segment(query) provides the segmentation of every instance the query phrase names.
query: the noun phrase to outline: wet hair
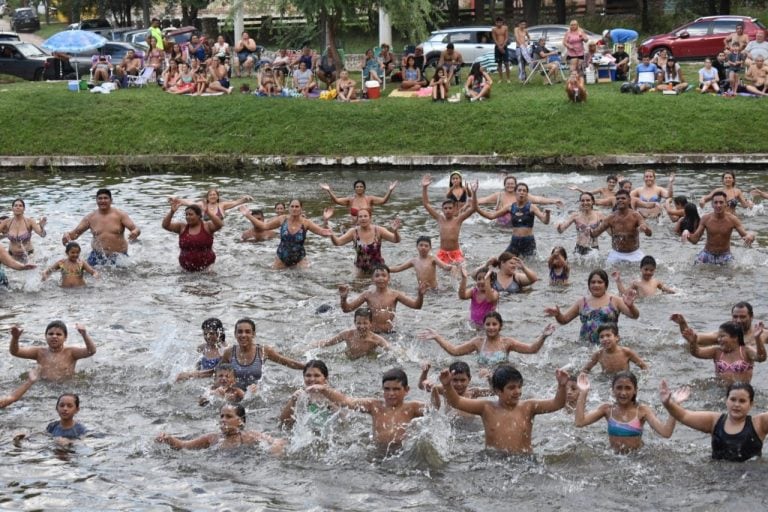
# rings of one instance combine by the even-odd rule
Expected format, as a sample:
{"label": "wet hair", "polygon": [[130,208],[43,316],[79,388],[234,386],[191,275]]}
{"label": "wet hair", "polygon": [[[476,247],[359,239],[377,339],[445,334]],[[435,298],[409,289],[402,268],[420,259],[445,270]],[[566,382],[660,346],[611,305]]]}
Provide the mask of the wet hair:
{"label": "wet hair", "polygon": [[640,266],[641,268],[647,265],[651,265],[654,269],[658,266],[654,257],[650,255],[646,255],[641,259]]}
{"label": "wet hair", "polygon": [[250,211],[251,215],[256,216],[262,216],[263,218],[264,214],[263,211],[260,209],[251,209]]}
{"label": "wet hair", "polygon": [[585,195],[589,196],[594,204],[595,200],[594,194],[588,191],[582,191],[579,196],[579,201]]}
{"label": "wet hair", "polygon": [[454,199],[445,199],[441,204],[441,206],[450,205],[455,207],[457,203],[458,202]]}
{"label": "wet hair", "polygon": [[96,197],[100,196],[101,195],[107,195],[110,199],[112,198],[112,194],[110,190],[106,188],[100,188],[102,189],[98,189],[96,193]]}
{"label": "wet hair", "polygon": [[74,242],[68,242],[65,246],[65,253],[68,253],[72,248],[76,248],[79,250],[81,249],[80,245],[76,242],[72,241]]}
{"label": "wet hair", "polygon": [[523,182],[518,182],[515,189],[517,192],[517,189],[521,187],[525,187],[526,192],[529,192],[529,188],[527,184]]}
{"label": "wet hair", "polygon": [[279,206],[283,206],[281,207],[285,208],[285,203],[281,202],[276,202],[278,203],[275,203],[274,207],[277,208]]}
{"label": "wet hair", "polygon": [[724,191],[720,190],[718,190],[712,193],[712,199],[714,199],[714,197],[720,196],[724,197],[727,201],[727,195]]}
{"label": "wet hair", "polygon": [[227,403],[222,406],[219,411],[220,412],[226,407],[230,407],[234,409],[237,416],[242,420],[243,424],[247,423],[246,422],[246,412],[243,406],[239,404],[235,404]]}
{"label": "wet hair", "polygon": [[723,331],[727,334],[732,337],[736,337],[740,346],[744,346],[745,345],[743,328],[739,323],[731,321],[723,323],[718,328]]}
{"label": "wet hair", "polygon": [[373,274],[378,270],[384,270],[389,276],[390,272],[391,274],[390,269],[387,265],[382,263],[383,264],[377,264],[373,266],[372,270],[372,274]]}
{"label": "wet hair", "polygon": [[569,374],[568,380],[569,384],[570,382],[577,383],[578,381],[578,376],[575,374]]}
{"label": "wet hair", "polygon": [[673,202],[674,204],[680,207],[685,207],[685,205],[689,203],[688,202],[687,198],[684,196],[678,196],[674,197]]}
{"label": "wet hair", "polygon": [[471,375],[470,368],[468,364],[462,361],[456,361],[449,366],[449,370],[451,374],[465,374],[471,380]]}
{"label": "wet hair", "polygon": [[635,403],[637,402],[637,395],[638,383],[637,378],[633,372],[627,371],[621,371],[614,375],[611,385],[612,390],[620,379],[628,379],[633,385],[635,389],[635,393],[632,398],[632,402]]}
{"label": "wet hair", "polygon": [[616,175],[609,175],[606,177],[606,181],[618,181],[618,179]]}
{"label": "wet hair", "polygon": [[307,371],[312,368],[317,368],[323,375],[327,379],[329,375],[329,372],[326,364],[321,360],[316,359],[312,359],[305,364],[302,371],[303,375],[306,375]]}
{"label": "wet hair", "polygon": [[504,177],[503,184],[506,185],[506,182],[509,180],[513,180],[515,183],[515,187],[517,184],[517,178],[514,176],[509,175]]}
{"label": "wet hair", "polygon": [[726,397],[729,397],[731,392],[734,390],[745,390],[748,392],[750,403],[754,401],[754,397],[755,393],[753,386],[749,383],[741,381],[737,381],[731,383],[727,388],[726,393]]}
{"label": "wet hair", "polygon": [[13,199],[12,206],[19,202],[21,203],[23,207],[26,207],[24,200],[20,198]]}
{"label": "wet hair", "polygon": [[495,318],[499,323],[501,328],[502,326],[503,328],[503,320],[500,314],[496,311],[492,311],[483,316],[483,325],[487,319],[490,318]]}
{"label": "wet hair", "polygon": [[446,45],[446,49],[452,50],[454,49],[454,45],[453,43],[449,43]]}
{"label": "wet hair", "polygon": [[293,198],[289,201],[289,205],[293,202],[295,201],[299,203],[300,204],[298,205],[303,207],[303,204],[301,200],[297,198]]}
{"label": "wet hair", "polygon": [[553,256],[558,254],[562,256],[566,261],[568,257],[566,250],[561,246],[554,246],[552,250],[550,256]]}
{"label": "wet hair", "polygon": [[421,235],[423,236],[419,236],[416,241],[416,245],[417,245],[422,242],[424,242],[428,243],[431,248],[432,244],[431,239],[429,236]]}
{"label": "wet hair", "polygon": [[500,267],[502,263],[510,260],[515,257],[520,256],[511,251],[505,251],[496,258],[492,258],[490,261],[490,265],[496,267]]}
{"label": "wet hair", "polygon": [[734,186],[736,185],[736,180],[735,173],[732,171],[726,171],[722,174],[721,179],[724,179],[725,175],[729,175],[733,178]]}
{"label": "wet hair", "polygon": [[482,68],[480,63],[478,62],[474,62],[471,67],[470,72],[469,74],[475,77],[475,80],[479,80],[482,76]]}
{"label": "wet hair", "polygon": [[219,343],[225,343],[225,332],[224,327],[221,321],[218,318],[212,317],[203,321],[201,327],[203,331],[215,331],[217,334]]}
{"label": "wet hair", "polygon": [[619,335],[619,329],[617,324],[613,322],[607,322],[598,326],[597,331],[598,335],[598,337],[601,332],[608,330],[612,332],[617,336]]}
{"label": "wet hair", "polygon": [[358,184],[362,184],[363,188],[366,189],[367,189],[367,187],[365,181],[361,180],[356,180],[353,184],[353,188],[357,186]]}
{"label": "wet hair", "polygon": [[622,190],[625,184],[631,184],[630,180],[623,180],[618,183],[618,185],[620,190]]}
{"label": "wet hair", "polygon": [[494,369],[490,382],[493,390],[502,391],[507,384],[517,382],[522,386],[524,382],[522,374],[514,367],[509,364],[502,364]]}
{"label": "wet hair", "polygon": [[477,281],[479,281],[483,279],[486,273],[487,274],[489,270],[488,266],[484,266],[477,269],[476,270],[473,276],[473,278]]}
{"label": "wet hair", "polygon": [[606,286],[607,287],[609,283],[608,276],[607,272],[605,270],[601,269],[596,269],[589,273],[587,282],[588,286],[594,276],[597,276],[601,278],[604,282]]}
{"label": "wet hair", "polygon": [[190,205],[185,208],[185,212],[192,210],[197,216],[202,218],[202,209],[197,205]]}
{"label": "wet hair", "polygon": [[750,303],[745,301],[742,301],[737,303],[732,307],[731,311],[733,314],[733,310],[737,309],[738,308],[746,308],[750,317],[754,316],[753,312],[753,308],[751,304]]}
{"label": "wet hair", "polygon": [[691,232],[695,231],[698,227],[700,222],[700,216],[697,208],[695,204],[691,203],[687,203],[684,207],[684,216],[681,221],[680,226],[680,231],[687,230]]}
{"label": "wet hair", "polygon": [[392,368],[384,373],[382,377],[382,385],[389,381],[397,381],[401,383],[404,387],[408,388],[408,378],[406,373],[402,369],[398,368]]}
{"label": "wet hair", "polygon": [[80,406],[80,399],[78,394],[72,393],[61,393],[57,399],[56,403],[56,407],[58,407],[62,398],[67,397],[71,397],[74,399],[76,407],[79,408]]}
{"label": "wet hair", "polygon": [[68,334],[66,325],[63,321],[59,320],[54,320],[49,323],[46,327],[45,331],[46,335],[52,328],[58,328],[60,329],[64,332],[65,338]]}
{"label": "wet hair", "polygon": [[217,375],[220,372],[231,372],[234,376],[235,374],[235,370],[234,366],[228,363],[220,363],[215,366],[214,370]]}
{"label": "wet hair", "polygon": [[628,198],[630,195],[630,193],[622,188],[618,190],[617,191],[615,195],[617,197],[621,195],[626,195]]}
{"label": "wet hair", "polygon": [[373,319],[373,315],[372,310],[366,307],[361,307],[356,310],[355,311],[354,315],[354,319],[357,319],[359,317],[365,317],[372,321]]}
{"label": "wet hair", "polygon": [[249,324],[252,328],[252,329],[255,333],[255,323],[252,319],[248,318],[240,318],[235,324],[235,333],[237,330],[238,325],[239,325],[243,323]]}

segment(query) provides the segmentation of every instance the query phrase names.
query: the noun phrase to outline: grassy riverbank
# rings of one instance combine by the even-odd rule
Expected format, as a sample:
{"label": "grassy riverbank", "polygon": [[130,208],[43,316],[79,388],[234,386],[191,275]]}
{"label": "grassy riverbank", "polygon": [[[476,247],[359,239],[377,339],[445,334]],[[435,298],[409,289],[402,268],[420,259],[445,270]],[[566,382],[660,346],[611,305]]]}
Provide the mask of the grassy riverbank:
{"label": "grassy riverbank", "polygon": [[590,86],[588,104],[568,104],[561,86],[495,84],[491,100],[479,103],[437,104],[425,99],[384,98],[375,101],[347,104],[317,100],[262,98],[236,93],[227,97],[192,97],[164,94],[157,86],[119,91],[110,95],[68,92],[65,83],[13,83],[0,86],[5,123],[0,124],[1,154],[6,155],[259,154],[303,155],[492,154],[528,156],[559,156],[633,153],[721,152],[726,153],[768,152],[768,137],[765,122],[768,112],[768,99],[712,97],[691,92],[678,96],[620,94],[618,83]]}

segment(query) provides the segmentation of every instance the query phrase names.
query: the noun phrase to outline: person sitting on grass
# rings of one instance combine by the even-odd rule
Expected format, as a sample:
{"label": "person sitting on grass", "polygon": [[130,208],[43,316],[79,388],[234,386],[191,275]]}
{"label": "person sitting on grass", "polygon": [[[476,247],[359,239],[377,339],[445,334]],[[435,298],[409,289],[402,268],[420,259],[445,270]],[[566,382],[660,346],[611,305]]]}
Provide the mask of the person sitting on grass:
{"label": "person sitting on grass", "polygon": [[293,73],[293,82],[294,88],[306,98],[308,98],[310,93],[316,88],[316,83],[312,71],[308,69],[305,61],[301,60],[299,63],[299,69]]}
{"label": "person sitting on grass", "polygon": [[429,84],[432,89],[432,97],[433,101],[446,101],[449,84],[445,69],[438,67],[435,72]]}
{"label": "person sitting on grass", "polygon": [[442,51],[438,62],[438,69],[442,68],[445,70],[447,78],[447,84],[450,84],[453,78],[459,71],[461,67],[464,63],[462,55],[454,49],[454,43],[448,43],[445,50]]}
{"label": "person sitting on grass", "polygon": [[356,87],[356,82],[350,78],[347,70],[342,70],[336,83],[337,97],[338,101],[348,102],[356,99],[357,95]]}
{"label": "person sitting on grass", "polygon": [[273,96],[280,96],[282,90],[274,73],[270,65],[266,64],[261,71],[259,81],[259,91],[260,95]]}
{"label": "person sitting on grass", "polygon": [[422,77],[421,71],[416,67],[415,58],[412,54],[406,57],[403,69],[403,80],[399,88],[400,90],[407,91],[418,91],[425,83]]}
{"label": "person sitting on grass", "polygon": [[574,103],[585,102],[587,101],[587,93],[583,77],[578,71],[572,71],[570,74],[565,87],[566,93],[569,100]]}
{"label": "person sitting on grass", "polygon": [[178,81],[180,76],[179,67],[178,63],[174,60],[170,60],[167,68],[163,72],[161,76],[161,81],[162,89],[167,92],[169,88],[175,86]]}
{"label": "person sitting on grass", "polygon": [[719,75],[718,70],[713,67],[711,58],[706,58],[704,66],[699,71],[699,93],[705,93],[710,92],[715,94],[720,92],[719,81]]}
{"label": "person sitting on grass", "polygon": [[666,66],[662,69],[663,77],[664,87],[661,87],[657,90],[670,90],[674,91],[678,94],[685,92],[688,88],[688,84],[685,80],[679,65],[676,61],[674,57],[670,56],[667,61]]}
{"label": "person sitting on grass", "polygon": [[331,46],[329,45],[324,52],[317,63],[317,76],[318,80],[326,84],[326,89],[331,89],[338,76],[335,63],[332,54]]}
{"label": "person sitting on grass", "polygon": [[488,73],[481,67],[480,63],[476,62],[472,66],[465,85],[465,93],[471,102],[483,100],[489,98],[491,89],[492,80]]}
{"label": "person sitting on grass", "polygon": [[225,63],[226,59],[226,56],[219,56],[208,59],[208,69],[209,81],[207,89],[212,92],[220,92],[228,94],[231,94],[233,90],[228,75],[229,72]]}
{"label": "person sitting on grass", "polygon": [[642,57],[642,62],[637,65],[635,77],[633,92],[640,93],[652,90],[655,86],[655,79],[660,69],[654,64],[650,62],[650,57],[646,55]]}

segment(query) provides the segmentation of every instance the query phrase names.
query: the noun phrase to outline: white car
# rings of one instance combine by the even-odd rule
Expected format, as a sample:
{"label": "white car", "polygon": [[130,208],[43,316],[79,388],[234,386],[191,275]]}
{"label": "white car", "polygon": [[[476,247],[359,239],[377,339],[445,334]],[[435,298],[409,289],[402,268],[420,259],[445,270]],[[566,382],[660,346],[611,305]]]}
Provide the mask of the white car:
{"label": "white car", "polygon": [[[465,65],[469,65],[482,55],[494,51],[494,42],[491,34],[492,26],[482,26],[448,28],[432,32],[428,39],[420,44],[424,50],[426,67],[436,67],[442,51],[446,49],[447,43],[453,43],[454,49],[462,55]],[[508,51],[511,61],[516,65],[515,51],[516,45],[510,37]]]}

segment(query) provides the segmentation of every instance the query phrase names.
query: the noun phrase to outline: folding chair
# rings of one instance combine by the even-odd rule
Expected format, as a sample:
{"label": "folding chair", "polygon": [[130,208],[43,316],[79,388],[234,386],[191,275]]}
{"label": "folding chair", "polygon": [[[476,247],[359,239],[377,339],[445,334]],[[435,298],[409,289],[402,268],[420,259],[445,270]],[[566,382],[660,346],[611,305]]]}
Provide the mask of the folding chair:
{"label": "folding chair", "polygon": [[552,85],[552,81],[547,71],[547,66],[548,62],[547,59],[540,58],[533,61],[533,64],[526,78],[523,83],[524,86],[529,83],[537,74],[541,74],[543,77],[543,82],[545,81],[550,85]]}
{"label": "folding chair", "polygon": [[93,72],[101,57],[105,57],[109,70],[109,81],[111,81],[113,76],[113,66],[112,62],[111,55],[104,55],[96,54],[91,56],[91,66],[89,72],[89,83],[93,83]]}
{"label": "folding chair", "polygon": [[154,81],[153,77],[155,69],[151,66],[146,66],[139,75],[129,75],[127,78],[127,83],[129,87],[131,86],[142,87],[148,83]]}

